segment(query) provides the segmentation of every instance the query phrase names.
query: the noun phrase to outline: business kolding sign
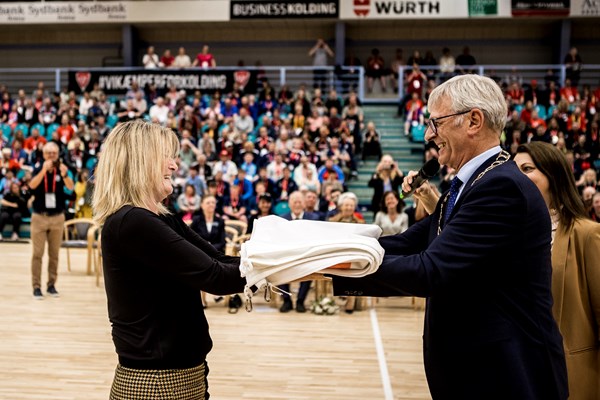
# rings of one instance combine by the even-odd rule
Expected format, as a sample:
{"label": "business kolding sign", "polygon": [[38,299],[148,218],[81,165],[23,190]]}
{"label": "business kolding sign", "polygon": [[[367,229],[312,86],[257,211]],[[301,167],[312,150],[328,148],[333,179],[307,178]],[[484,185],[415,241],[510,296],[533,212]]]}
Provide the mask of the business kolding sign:
{"label": "business kolding sign", "polygon": [[173,85],[179,90],[185,90],[190,94],[197,90],[203,93],[213,93],[217,91],[228,93],[232,91],[236,81],[246,92],[256,92],[256,72],[242,69],[238,70],[201,69],[171,70],[137,70],[133,71],[115,70],[70,70],[68,74],[68,85],[69,89],[79,94],[92,89],[97,82],[99,88],[108,94],[117,95],[123,95],[129,90],[133,82],[137,82],[142,89],[152,84],[160,91],[166,90]]}
{"label": "business kolding sign", "polygon": [[310,18],[338,18],[339,14],[339,0],[329,1],[303,0],[276,1],[262,0],[246,1],[238,0],[231,0],[230,7],[230,19],[274,19],[301,18],[305,19]]}

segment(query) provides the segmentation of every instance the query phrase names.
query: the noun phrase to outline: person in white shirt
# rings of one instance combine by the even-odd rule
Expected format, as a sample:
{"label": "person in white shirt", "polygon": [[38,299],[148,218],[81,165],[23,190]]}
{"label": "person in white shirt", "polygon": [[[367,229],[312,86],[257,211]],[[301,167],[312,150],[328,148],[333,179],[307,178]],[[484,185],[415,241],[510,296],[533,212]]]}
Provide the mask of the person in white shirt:
{"label": "person in white shirt", "polygon": [[388,191],[383,196],[380,211],[376,214],[374,223],[382,229],[382,236],[392,235],[401,233],[407,230],[409,224],[408,215],[402,211],[405,205],[403,201],[399,199],[397,192],[393,191]]}
{"label": "person in white shirt", "polygon": [[152,121],[155,121],[161,125],[165,126],[168,116],[169,111],[169,107],[165,105],[164,98],[162,97],[157,97],[154,105],[149,109],[149,115]]}
{"label": "person in white shirt", "polygon": [[142,63],[145,69],[155,69],[159,68],[159,58],[157,54],[155,54],[155,50],[153,46],[149,46],[147,50],[147,53],[143,56]]}
{"label": "person in white shirt", "polygon": [[267,165],[266,172],[267,170],[267,177],[275,182],[276,182],[283,178],[283,170],[288,167],[284,161],[283,163],[283,155],[280,153],[276,153],[273,161]]}
{"label": "person in white shirt", "polygon": [[190,57],[187,55],[184,47],[180,47],[178,51],[178,55],[176,56],[174,61],[172,65],[173,68],[187,68],[191,66],[192,64]]}
{"label": "person in white shirt", "polygon": [[226,150],[222,150],[220,154],[220,160],[215,163],[213,167],[213,176],[219,171],[223,173],[223,180],[231,184],[232,184],[234,179],[238,175],[238,170],[236,164],[230,160],[230,153]]}

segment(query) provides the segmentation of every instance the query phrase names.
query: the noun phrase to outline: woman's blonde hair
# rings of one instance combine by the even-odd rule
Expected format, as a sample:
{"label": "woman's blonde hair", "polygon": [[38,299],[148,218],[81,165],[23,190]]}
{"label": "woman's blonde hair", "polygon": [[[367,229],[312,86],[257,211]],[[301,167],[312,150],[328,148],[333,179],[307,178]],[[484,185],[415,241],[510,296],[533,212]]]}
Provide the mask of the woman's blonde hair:
{"label": "woman's blonde hair", "polygon": [[[179,140],[173,131],[156,124],[152,124],[139,120],[135,120],[117,125],[109,134],[103,146],[95,173],[95,187],[92,202],[94,213],[94,219],[101,224],[111,215],[125,205],[147,208],[154,203],[158,188],[163,184],[164,176],[164,167],[169,158],[175,158],[179,152]],[[158,210],[160,214],[168,213],[167,209],[159,201]]]}

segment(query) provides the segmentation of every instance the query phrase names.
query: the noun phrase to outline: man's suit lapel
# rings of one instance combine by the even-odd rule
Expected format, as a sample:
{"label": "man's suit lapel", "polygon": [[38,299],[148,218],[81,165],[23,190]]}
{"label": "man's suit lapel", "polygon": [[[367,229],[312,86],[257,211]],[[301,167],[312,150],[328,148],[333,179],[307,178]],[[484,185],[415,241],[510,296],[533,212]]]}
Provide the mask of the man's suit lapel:
{"label": "man's suit lapel", "polygon": [[499,154],[495,154],[484,162],[472,175],[466,183],[463,183],[464,187],[462,192],[456,202],[453,209],[451,214],[448,219],[448,223],[455,214],[460,207],[467,193],[472,189],[473,183],[479,175],[495,161],[498,155]]}

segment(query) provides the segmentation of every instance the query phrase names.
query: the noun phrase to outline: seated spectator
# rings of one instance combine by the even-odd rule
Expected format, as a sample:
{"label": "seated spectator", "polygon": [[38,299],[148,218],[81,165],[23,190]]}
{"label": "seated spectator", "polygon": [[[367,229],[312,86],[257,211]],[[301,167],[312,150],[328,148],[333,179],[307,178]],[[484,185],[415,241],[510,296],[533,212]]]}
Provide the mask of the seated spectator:
{"label": "seated spectator", "polygon": [[409,225],[408,215],[403,212],[405,204],[399,197],[397,192],[393,191],[388,191],[384,193],[380,207],[380,211],[376,212],[374,224],[382,228],[382,236],[395,235],[403,232],[407,230]]}
{"label": "seated spectator", "polygon": [[142,117],[142,113],[134,107],[134,99],[127,99],[125,107],[120,109],[117,113],[118,118],[119,122],[125,122],[133,120]]}
{"label": "seated spectator", "polygon": [[266,166],[266,171],[268,178],[274,182],[276,182],[283,178],[284,174],[284,169],[287,169],[287,165],[284,161],[284,157],[285,155],[281,152],[277,152],[275,155],[274,160]]}
{"label": "seated spectator", "polygon": [[329,150],[327,151],[327,155],[331,156],[337,161],[337,165],[341,168],[344,174],[348,179],[355,178],[359,175],[356,169],[356,164],[355,164],[351,146],[341,145],[339,137],[332,137],[329,143]]}
{"label": "seated spectator", "polygon": [[316,214],[319,218],[319,220],[324,220],[324,216],[319,210],[319,199],[318,192],[304,188],[300,188],[301,192],[304,194],[305,206],[305,211]]}
{"label": "seated spectator", "polygon": [[[215,170],[214,176],[212,180],[207,183],[208,188],[210,194],[214,195],[217,199],[217,212],[221,215],[223,215],[223,205],[229,202],[230,194],[230,190],[231,184],[223,179],[223,172],[220,170]],[[214,188],[212,192],[210,189]]]}
{"label": "seated spectator", "polygon": [[178,51],[178,55],[175,58],[173,62],[172,67],[177,68],[187,68],[191,66],[192,64],[190,57],[187,55],[184,47],[180,47]]}
{"label": "seated spectator", "polygon": [[595,193],[596,195],[596,190],[595,188],[591,186],[586,186],[588,187],[584,187],[581,193],[581,197],[587,214],[592,218],[593,218],[593,197]]}
{"label": "seated spectator", "polygon": [[2,233],[6,224],[11,224],[13,231],[11,238],[13,240],[19,240],[19,233],[23,218],[29,216],[28,206],[28,202],[21,192],[19,183],[14,181],[10,183],[10,188],[9,190],[0,201],[1,205],[0,212],[0,241],[3,240]]}
{"label": "seated spectator", "polygon": [[185,185],[190,185],[194,186],[195,191],[197,195],[201,198],[203,198],[207,191],[205,179],[205,176],[199,174],[199,164],[195,163],[190,166],[189,170],[189,174],[185,182]]}
{"label": "seated spectator", "polygon": [[170,68],[173,64],[175,59],[172,55],[170,49],[166,49],[163,54],[163,55],[160,59],[159,66],[165,68]]}
{"label": "seated spectator", "polygon": [[157,123],[165,127],[167,120],[169,111],[169,107],[166,105],[163,97],[157,97],[154,105],[150,107],[149,112],[149,116],[152,122]]}
{"label": "seated spectator", "polygon": [[186,184],[185,188],[183,193],[178,196],[177,202],[179,213],[183,221],[189,224],[192,222],[193,215],[200,209],[200,204],[201,202],[200,197],[196,192],[195,186],[191,184]]}
{"label": "seated spectator", "polygon": [[340,182],[343,186],[345,180],[345,176],[341,168],[337,164],[337,160],[330,156],[326,158],[325,164],[318,170],[318,178],[321,183],[327,180],[333,179]]}
{"label": "seated spectator", "polygon": [[560,93],[561,99],[566,100],[570,104],[574,104],[580,101],[580,96],[578,91],[576,87],[572,85],[572,81],[566,78],[564,87],[560,89]]}
{"label": "seated spectator", "polygon": [[255,154],[252,152],[246,152],[243,156],[243,161],[239,169],[245,171],[246,175],[246,179],[251,180],[249,181],[254,182],[258,177],[257,165],[254,162]]}
{"label": "seated spectator", "polygon": [[93,183],[89,179],[89,172],[85,167],[77,176],[77,177],[74,189],[75,197],[75,218],[92,218],[92,203]]}
{"label": "seated spectator", "polygon": [[[512,102],[512,104],[519,105],[523,105],[525,101],[525,92],[522,88],[518,82],[513,82],[510,87],[506,94],[510,99]],[[528,101],[531,101],[533,105],[532,99]]]}
{"label": "seated spectator", "polygon": [[600,192],[597,192],[593,195],[592,200],[592,206],[591,219],[595,221],[600,223]]}
{"label": "seated spectator", "polygon": [[247,205],[251,200],[254,194],[253,185],[252,181],[247,178],[245,170],[239,168],[237,176],[234,180],[232,184],[234,186],[238,186],[240,190],[241,196],[243,203]]}
{"label": "seated spectator", "polygon": [[258,172],[258,176],[257,180],[253,183],[255,193],[259,194],[258,186],[261,182],[266,191],[274,198],[276,192],[275,185],[274,181],[268,177],[267,168],[265,167],[259,167]]}
{"label": "seated spectator", "polygon": [[374,191],[371,203],[371,210],[375,213],[379,211],[384,193],[390,191],[398,192],[401,187],[403,179],[403,174],[390,155],[384,155],[377,166],[374,174],[367,185],[375,190]]}
{"label": "seated spectator", "polygon": [[226,150],[222,150],[220,153],[220,159],[213,166],[213,174],[220,172],[222,173],[223,179],[229,183],[233,182],[233,179],[238,175],[238,169],[235,163],[231,159],[230,153]]}
{"label": "seated spectator", "polygon": [[301,159],[300,164],[294,169],[293,173],[294,179],[298,187],[304,187],[315,192],[319,193],[321,192],[320,187],[321,185],[319,180],[316,166],[310,162],[307,156],[303,156]]}
{"label": "seated spectator", "polygon": [[267,193],[264,193],[258,196],[257,212],[252,214],[248,220],[248,224],[247,233],[252,233],[253,227],[256,220],[266,216],[273,215],[272,207],[273,201],[271,195]]}
{"label": "seated spectator", "polygon": [[276,202],[284,201],[288,200],[290,194],[298,190],[298,186],[292,178],[290,168],[283,168],[283,175],[281,179],[277,181],[275,186],[276,190]]}
{"label": "seated spectator", "polygon": [[224,220],[216,213],[217,201],[213,195],[207,195],[202,198],[201,207],[201,211],[194,215],[192,221],[190,228],[200,236],[211,244],[219,251],[224,252],[226,243],[225,236],[225,227]]}
{"label": "seated spectator", "polygon": [[425,125],[424,111],[424,107],[421,106],[422,102],[418,99],[413,99],[408,102],[407,107],[409,107],[407,110],[405,123],[404,126],[404,134],[407,136],[411,136],[411,130],[416,127]]}
{"label": "seated spectator", "polygon": [[39,113],[38,109],[34,105],[31,99],[27,98],[26,97],[25,102],[23,107],[18,108],[18,123],[24,123],[31,126],[39,121]]}
{"label": "seated spectator", "polygon": [[160,64],[159,58],[157,54],[155,54],[155,50],[153,46],[149,46],[146,53],[143,57],[142,62],[143,67],[146,69],[155,69],[159,68]]}
{"label": "seated spectator", "polygon": [[241,194],[240,186],[236,185],[230,185],[230,195],[228,199],[224,201],[223,206],[223,217],[226,221],[227,219],[240,221],[248,223],[246,214],[247,210],[246,205],[243,200]]}
{"label": "seated spectator", "polygon": [[584,188],[589,187],[595,188],[596,192],[600,190],[600,187],[597,178],[597,173],[594,168],[590,168],[583,171],[582,175],[576,183],[577,188],[581,194]]}
{"label": "seated spectator", "polygon": [[252,117],[251,117],[247,108],[242,107],[239,111],[239,115],[233,116],[234,130],[237,135],[245,134],[247,135],[251,133],[254,129],[254,121]]}
{"label": "seated spectator", "polygon": [[[289,196],[288,204],[289,206],[290,212],[282,215],[282,218],[290,221],[297,220],[319,220],[319,216],[305,211],[304,195],[300,191],[296,191]],[[311,281],[301,282],[296,303],[296,310],[301,313],[306,312],[306,309],[304,303],[310,289]],[[282,290],[283,302],[279,312],[285,313],[290,311],[294,308],[291,297],[289,284],[285,284],[278,287]]]}
{"label": "seated spectator", "polygon": [[47,141],[45,137],[41,136],[38,128],[37,127],[33,127],[32,126],[30,135],[24,142],[24,150],[29,153],[30,153],[36,148],[38,143],[40,143],[45,144]]}

